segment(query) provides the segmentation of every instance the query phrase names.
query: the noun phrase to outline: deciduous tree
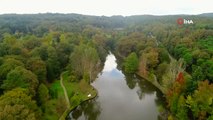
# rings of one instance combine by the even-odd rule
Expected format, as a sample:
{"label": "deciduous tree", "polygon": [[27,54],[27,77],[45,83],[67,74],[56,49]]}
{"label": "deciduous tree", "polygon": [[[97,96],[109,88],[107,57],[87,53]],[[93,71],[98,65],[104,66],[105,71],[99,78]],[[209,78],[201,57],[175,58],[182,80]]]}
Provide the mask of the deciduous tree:
{"label": "deciduous tree", "polygon": [[0,97],[0,119],[3,120],[35,120],[39,119],[41,115],[35,101],[34,101],[25,89],[21,88],[18,88],[14,89],[5,93],[5,94]]}
{"label": "deciduous tree", "polygon": [[26,88],[28,89],[33,96],[35,95],[38,84],[37,76],[30,71],[25,69],[26,68],[20,67],[16,67],[15,69],[10,71],[7,76],[7,79],[3,81],[3,83],[1,87],[6,90],[11,90],[17,87]]}
{"label": "deciduous tree", "polygon": [[125,66],[125,71],[128,73],[135,73],[137,71],[139,62],[138,58],[136,54],[137,53],[132,52],[134,53],[129,54],[127,58],[125,59],[124,68]]}

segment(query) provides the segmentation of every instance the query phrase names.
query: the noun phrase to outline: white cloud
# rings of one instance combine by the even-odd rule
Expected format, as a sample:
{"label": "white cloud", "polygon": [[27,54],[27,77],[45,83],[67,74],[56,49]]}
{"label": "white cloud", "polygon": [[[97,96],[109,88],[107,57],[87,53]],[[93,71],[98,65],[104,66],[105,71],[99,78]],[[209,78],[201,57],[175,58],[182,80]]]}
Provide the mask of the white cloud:
{"label": "white cloud", "polygon": [[75,13],[91,15],[104,15],[108,16],[115,15],[122,15],[127,16],[129,15],[148,14],[162,15],[169,14],[198,14],[206,12],[213,12],[213,8],[212,6],[213,2],[210,0],[145,0],[91,0],[39,0],[0,0],[0,14],[9,13],[44,13],[48,12],[59,13]]}

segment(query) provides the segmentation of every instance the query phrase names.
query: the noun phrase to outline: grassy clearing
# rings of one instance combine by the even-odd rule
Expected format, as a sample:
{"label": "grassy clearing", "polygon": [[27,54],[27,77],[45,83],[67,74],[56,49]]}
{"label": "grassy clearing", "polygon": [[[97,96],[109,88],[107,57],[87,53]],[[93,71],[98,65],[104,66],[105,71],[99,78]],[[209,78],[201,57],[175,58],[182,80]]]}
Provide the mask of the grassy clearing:
{"label": "grassy clearing", "polygon": [[[63,83],[66,89],[71,105],[69,109],[66,109],[62,116],[61,115],[60,120],[64,120],[71,110],[72,110],[80,104],[85,101],[93,98],[97,95],[97,91],[92,86],[85,82],[85,80],[81,80],[80,82],[72,82],[70,79],[69,73],[67,71],[63,73],[62,72]],[[90,98],[89,96],[88,98],[88,94],[91,94]]]}
{"label": "grassy clearing", "polygon": [[[64,72],[62,75],[63,79],[63,82],[65,87],[67,91],[68,96],[71,104],[71,108],[76,106],[80,104],[82,102],[91,98],[95,97],[97,93],[95,89],[84,80],[80,80],[80,82],[73,82],[69,81],[69,74],[68,72]],[[91,94],[91,97],[88,97],[88,94]]]}
{"label": "grassy clearing", "polygon": [[50,91],[54,91],[57,93],[53,93],[56,95],[56,98],[53,98],[48,101],[45,107],[46,108],[45,110],[43,119],[48,120],[58,120],[60,116],[61,116],[64,111],[66,107],[65,104],[66,106],[66,101],[63,100],[65,99],[64,96],[63,89],[60,84],[60,82],[61,81],[57,80],[55,82],[51,84],[50,89]]}
{"label": "grassy clearing", "polygon": [[61,87],[60,82],[61,81],[57,80],[51,85],[51,89],[57,90],[57,93],[59,97],[64,96],[63,88]]}
{"label": "grassy clearing", "polygon": [[[69,112],[81,103],[89,99],[90,99],[94,98],[97,94],[97,91],[90,85],[84,80],[82,80],[79,82],[71,82],[70,79],[69,74],[68,72],[64,72],[63,74],[62,72],[63,83],[66,89],[71,105],[69,109],[67,109],[66,101],[65,100],[63,88],[61,87],[60,82],[61,81],[57,80],[53,83],[51,84],[50,88],[51,94],[54,94],[55,98],[50,99],[47,103],[45,108],[46,108],[43,119],[48,120],[55,120],[61,118],[62,120],[65,119],[65,118]],[[88,98],[88,94],[91,94],[90,98],[89,96]]]}

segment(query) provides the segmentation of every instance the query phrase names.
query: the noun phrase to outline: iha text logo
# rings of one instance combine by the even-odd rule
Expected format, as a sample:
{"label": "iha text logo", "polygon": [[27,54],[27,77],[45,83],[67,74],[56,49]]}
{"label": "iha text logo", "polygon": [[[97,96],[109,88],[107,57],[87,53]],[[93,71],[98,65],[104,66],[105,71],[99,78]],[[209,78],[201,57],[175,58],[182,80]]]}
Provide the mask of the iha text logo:
{"label": "iha text logo", "polygon": [[188,24],[192,24],[195,23],[191,20],[183,19],[184,18],[179,18],[177,20],[177,24],[179,25]]}

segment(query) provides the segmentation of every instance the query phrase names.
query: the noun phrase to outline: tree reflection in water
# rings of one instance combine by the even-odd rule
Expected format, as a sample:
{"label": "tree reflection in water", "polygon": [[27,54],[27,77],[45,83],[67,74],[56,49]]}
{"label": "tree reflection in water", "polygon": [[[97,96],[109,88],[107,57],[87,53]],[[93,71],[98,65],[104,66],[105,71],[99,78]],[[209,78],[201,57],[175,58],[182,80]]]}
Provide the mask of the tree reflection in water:
{"label": "tree reflection in water", "polygon": [[140,120],[142,119],[147,120],[156,120],[160,118],[158,109],[161,105],[162,99],[162,95],[157,88],[147,81],[135,75],[125,74],[122,70],[118,70],[116,60],[113,54],[111,54],[107,57],[104,68],[97,78],[92,84],[98,91],[99,96],[92,100],[83,103],[76,109],[70,113],[69,118],[76,120],[109,120]]}
{"label": "tree reflection in water", "polygon": [[[134,89],[137,85],[139,87],[136,92],[140,100],[141,100],[146,96],[144,95],[149,95],[156,94],[157,98],[156,96],[155,101],[156,106],[161,106],[165,108],[166,104],[164,96],[155,86],[151,84],[146,80],[142,78],[139,76],[131,74],[128,74],[122,73],[125,74],[125,78],[127,85],[130,89]],[[158,120],[162,120],[162,117],[160,113],[158,116]]]}
{"label": "tree reflection in water", "polygon": [[137,80],[134,75],[130,74],[127,74],[123,73],[125,76],[126,83],[127,85],[130,89],[134,89],[136,85],[137,81]]}
{"label": "tree reflection in water", "polygon": [[90,120],[96,120],[100,114],[101,112],[101,110],[100,103],[96,101],[97,97],[95,99],[91,100],[88,101],[83,103],[74,110],[71,112],[69,116],[70,116],[72,120],[74,119],[75,120],[85,120],[83,119]]}

